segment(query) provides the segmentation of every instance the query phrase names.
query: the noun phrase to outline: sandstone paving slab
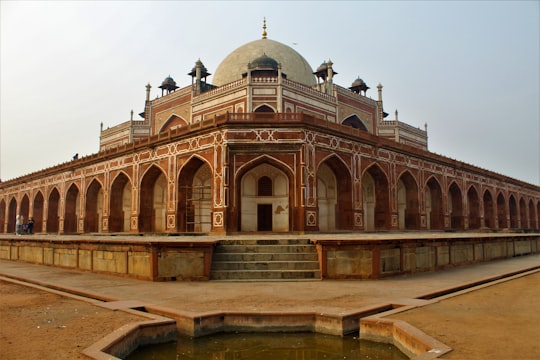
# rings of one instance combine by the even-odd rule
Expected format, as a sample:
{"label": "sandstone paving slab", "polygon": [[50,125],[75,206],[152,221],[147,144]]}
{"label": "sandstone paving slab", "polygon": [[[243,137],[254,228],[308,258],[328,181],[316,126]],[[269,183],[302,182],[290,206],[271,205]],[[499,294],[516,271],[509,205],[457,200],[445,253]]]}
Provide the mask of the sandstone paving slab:
{"label": "sandstone paving slab", "polygon": [[340,313],[350,312],[363,307],[384,303],[404,302],[397,299],[414,299],[424,294],[523,269],[540,266],[540,255],[530,255],[515,258],[483,263],[436,272],[421,273],[380,280],[348,280],[252,282],[213,281],[205,282],[152,282],[128,278],[105,275],[4,260],[0,261],[0,274],[10,277],[19,278],[51,287],[63,288],[106,300],[126,301],[135,299],[142,302],[168,308],[193,312],[250,310],[257,311],[308,311]]}

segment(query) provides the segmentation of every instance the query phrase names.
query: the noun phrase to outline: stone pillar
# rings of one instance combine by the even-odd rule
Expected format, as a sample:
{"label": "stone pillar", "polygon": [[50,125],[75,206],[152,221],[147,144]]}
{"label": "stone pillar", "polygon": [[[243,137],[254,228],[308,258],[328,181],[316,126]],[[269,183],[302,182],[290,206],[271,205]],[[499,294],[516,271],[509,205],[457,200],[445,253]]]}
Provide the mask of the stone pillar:
{"label": "stone pillar", "polygon": [[296,195],[301,199],[300,208],[304,210],[304,215],[301,220],[303,222],[303,226],[299,224],[301,230],[308,231],[319,231],[318,216],[317,189],[316,168],[315,170],[316,151],[313,145],[313,137],[308,135],[306,138],[306,142],[302,149],[301,160],[299,165],[299,171],[300,177],[298,180],[301,185],[299,189],[300,193]]}
{"label": "stone pillar", "polygon": [[139,214],[140,194],[140,190],[139,183],[140,185],[139,172],[139,162],[134,163],[132,168],[133,170],[131,193],[131,204],[130,227],[130,232],[135,233],[139,232]]}

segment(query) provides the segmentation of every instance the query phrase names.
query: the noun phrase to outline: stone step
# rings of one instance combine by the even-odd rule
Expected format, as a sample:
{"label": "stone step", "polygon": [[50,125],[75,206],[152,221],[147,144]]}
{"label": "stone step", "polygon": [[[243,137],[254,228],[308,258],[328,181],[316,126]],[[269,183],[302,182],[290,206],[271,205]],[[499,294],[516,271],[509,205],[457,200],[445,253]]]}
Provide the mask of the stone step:
{"label": "stone step", "polygon": [[233,245],[224,245],[220,243],[214,248],[214,252],[219,253],[302,253],[313,252],[315,248],[314,245],[303,245],[299,244],[287,245],[247,245],[243,244]]}
{"label": "stone step", "polygon": [[316,252],[294,253],[273,253],[275,252],[263,253],[252,252],[246,253],[218,252],[214,252],[213,257],[213,261],[216,262],[229,261],[233,262],[244,261],[256,261],[260,262],[271,261],[318,261],[318,256]]}
{"label": "stone step", "polygon": [[219,242],[214,249],[210,278],[214,280],[239,280],[243,281],[256,280],[291,280],[320,279],[320,268],[315,245],[309,243],[308,239],[232,239]]}
{"label": "stone step", "polygon": [[220,240],[219,244],[228,245],[310,245],[310,240],[306,238],[304,239],[232,239]]}
{"label": "stone step", "polygon": [[288,280],[320,279],[320,271],[286,270],[271,270],[261,271],[229,270],[211,271],[211,280]]}
{"label": "stone step", "polygon": [[254,270],[258,271],[275,270],[281,270],[285,271],[292,270],[300,270],[319,271],[319,265],[318,261],[271,261],[267,262],[251,261],[233,262],[235,261],[220,261],[214,263],[212,269],[213,271],[226,270]]}

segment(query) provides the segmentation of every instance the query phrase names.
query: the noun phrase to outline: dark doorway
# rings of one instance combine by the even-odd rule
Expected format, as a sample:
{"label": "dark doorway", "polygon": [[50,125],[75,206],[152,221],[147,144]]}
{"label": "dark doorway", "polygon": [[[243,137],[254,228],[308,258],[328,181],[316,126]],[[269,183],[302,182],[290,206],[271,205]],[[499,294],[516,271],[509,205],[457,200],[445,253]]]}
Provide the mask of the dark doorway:
{"label": "dark doorway", "polygon": [[257,230],[260,231],[272,231],[272,204],[258,204],[257,213]]}

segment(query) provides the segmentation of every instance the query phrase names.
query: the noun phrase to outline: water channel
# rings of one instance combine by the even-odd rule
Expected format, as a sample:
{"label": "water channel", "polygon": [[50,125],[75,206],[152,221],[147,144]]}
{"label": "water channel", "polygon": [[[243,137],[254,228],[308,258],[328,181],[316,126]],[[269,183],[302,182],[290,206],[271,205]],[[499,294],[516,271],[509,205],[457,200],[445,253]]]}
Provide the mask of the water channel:
{"label": "water channel", "polygon": [[129,356],[125,360],[174,360],[178,359],[217,360],[331,360],[339,359],[404,360],[409,358],[392,345],[359,340],[356,336],[341,337],[314,333],[224,333],[215,335],[196,338],[179,336],[177,341],[164,344],[141,347]]}

